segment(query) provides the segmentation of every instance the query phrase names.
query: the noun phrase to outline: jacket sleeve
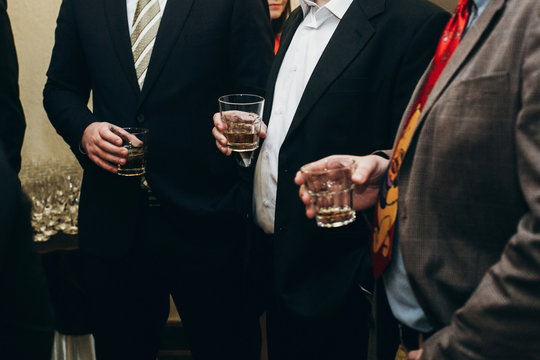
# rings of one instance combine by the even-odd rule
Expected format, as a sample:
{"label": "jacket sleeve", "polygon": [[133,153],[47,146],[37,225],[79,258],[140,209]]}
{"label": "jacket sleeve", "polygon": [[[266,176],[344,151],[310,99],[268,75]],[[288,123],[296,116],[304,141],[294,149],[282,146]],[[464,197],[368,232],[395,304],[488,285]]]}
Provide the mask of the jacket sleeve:
{"label": "jacket sleeve", "polygon": [[26,126],[22,107],[19,98],[18,71],[18,65],[15,47],[10,23],[8,15],[6,11],[6,6],[3,1],[0,5],[0,114],[0,146],[3,146],[10,165],[17,173],[21,165],[21,158],[20,154],[23,142],[24,134]]}
{"label": "jacket sleeve", "polygon": [[462,308],[455,313],[449,326],[442,329],[424,343],[424,351],[422,359],[538,359],[540,355],[540,163],[540,21],[539,6],[535,5],[536,14],[531,15],[526,34],[523,40],[524,54],[520,71],[521,89],[518,102],[522,103],[515,120],[515,129],[517,164],[516,179],[519,183],[529,210],[519,220],[515,232],[508,242],[499,261],[489,269],[475,291]]}
{"label": "jacket sleeve", "polygon": [[71,147],[75,155],[81,155],[78,149],[84,131],[88,125],[95,121],[94,116],[87,106],[91,89],[91,84],[89,70],[86,63],[83,48],[78,35],[77,21],[74,9],[74,0],[63,0],[57,21],[57,26],[55,34],[55,43],[47,75],[47,80],[44,90],[44,106],[51,122],[57,131]]}
{"label": "jacket sleeve", "polygon": [[272,33],[268,11],[268,7],[264,2],[251,0],[236,0],[234,6],[229,39],[229,67],[236,92],[251,93],[264,96],[266,88],[266,84],[268,75],[273,58],[273,44]]}

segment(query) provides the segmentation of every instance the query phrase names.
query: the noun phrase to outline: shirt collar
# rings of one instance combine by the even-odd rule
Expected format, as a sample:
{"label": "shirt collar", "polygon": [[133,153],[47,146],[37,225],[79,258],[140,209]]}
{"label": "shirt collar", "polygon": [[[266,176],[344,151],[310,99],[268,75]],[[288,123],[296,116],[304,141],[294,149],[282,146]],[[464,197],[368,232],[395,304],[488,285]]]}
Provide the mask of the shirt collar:
{"label": "shirt collar", "polygon": [[473,2],[476,7],[478,15],[480,15],[484,10],[488,4],[490,0],[473,0]]}
{"label": "shirt collar", "polygon": [[354,0],[331,0],[326,4],[322,7],[319,7],[315,2],[315,0],[300,0],[300,5],[302,9],[304,17],[307,15],[311,7],[322,8],[326,7],[334,16],[341,20],[345,14],[347,10],[353,1]]}

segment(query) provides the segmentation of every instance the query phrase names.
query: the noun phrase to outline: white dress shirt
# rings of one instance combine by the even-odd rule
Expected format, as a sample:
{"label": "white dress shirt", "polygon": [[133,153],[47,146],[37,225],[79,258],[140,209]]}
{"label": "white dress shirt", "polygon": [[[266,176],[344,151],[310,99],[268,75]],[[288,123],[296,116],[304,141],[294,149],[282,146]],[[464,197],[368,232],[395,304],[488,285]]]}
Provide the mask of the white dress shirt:
{"label": "white dress shirt", "polygon": [[322,7],[309,0],[300,0],[300,5],[304,14],[304,18],[295,33],[281,65],[275,84],[273,103],[266,138],[261,149],[255,170],[254,193],[254,201],[255,219],[259,226],[268,234],[274,234],[275,209],[277,192],[279,151],[288,131],[307,84],[323,52],[330,40],[340,21],[353,1],[354,0],[332,0]]}
{"label": "white dress shirt", "polygon": [[[139,0],[126,0],[127,10],[128,23],[129,27],[129,32],[131,36],[133,29],[133,22],[137,4]],[[163,11],[164,11],[167,0],[159,0],[160,10],[160,17],[164,16],[163,15]]]}

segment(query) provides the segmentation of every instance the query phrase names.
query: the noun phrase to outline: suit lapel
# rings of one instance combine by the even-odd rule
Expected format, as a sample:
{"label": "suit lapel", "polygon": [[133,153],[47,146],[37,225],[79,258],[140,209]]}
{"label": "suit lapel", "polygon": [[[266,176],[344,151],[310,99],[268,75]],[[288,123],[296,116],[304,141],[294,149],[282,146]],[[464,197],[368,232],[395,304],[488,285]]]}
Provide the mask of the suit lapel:
{"label": "suit lapel", "polygon": [[141,104],[158,78],[161,71],[167,60],[171,50],[183,28],[193,3],[196,0],[168,0],[162,16],[161,22],[152,53],[146,77],[144,83],[139,104]]}
{"label": "suit lapel", "polygon": [[[421,123],[425,118],[431,108],[466,61],[473,50],[479,43],[486,31],[491,28],[492,22],[496,19],[498,14],[503,8],[506,0],[492,0],[473,26],[468,31],[462,41],[457,48],[437,81],[423,109],[422,113],[417,129],[419,129]],[[416,96],[421,84],[423,85],[423,81],[421,81],[415,92]],[[427,74],[424,74],[422,80],[425,80]],[[411,100],[413,103],[416,98],[414,97]],[[406,117],[410,113],[404,113]]]}
{"label": "suit lapel", "polygon": [[112,40],[121,66],[129,82],[137,97],[139,94],[139,89],[135,70],[128,25],[126,4],[126,0],[103,0],[107,22],[109,29],[110,36]]}
{"label": "suit lapel", "polygon": [[361,51],[375,32],[369,21],[370,18],[384,11],[385,0],[367,0],[362,1],[355,0],[350,6],[338,26],[324,51],[309,80],[301,99],[286,137],[285,142],[290,137],[306,117],[313,107],[331,84],[336,79]]}
{"label": "suit lapel", "polygon": [[274,59],[274,63],[269,74],[268,83],[275,85],[268,89],[265,102],[265,110],[263,116],[263,121],[268,125],[271,109],[271,105],[273,101],[276,80],[285,55],[289,47],[295,32],[303,19],[303,14],[301,8],[299,8],[290,15],[287,25],[290,24],[290,28],[282,37],[280,41],[280,45],[277,53]]}

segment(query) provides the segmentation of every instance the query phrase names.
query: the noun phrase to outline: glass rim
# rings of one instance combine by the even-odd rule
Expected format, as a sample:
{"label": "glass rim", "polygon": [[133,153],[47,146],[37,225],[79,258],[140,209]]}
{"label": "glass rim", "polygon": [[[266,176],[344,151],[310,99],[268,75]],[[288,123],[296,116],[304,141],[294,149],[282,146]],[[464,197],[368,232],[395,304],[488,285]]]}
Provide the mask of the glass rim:
{"label": "glass rim", "polygon": [[146,128],[130,127],[122,127],[122,129],[130,133],[131,134],[143,133],[147,133],[150,131]]}
{"label": "glass rim", "polygon": [[334,160],[336,161],[343,162],[347,162],[347,164],[340,164],[340,166],[336,167],[337,168],[318,170],[309,170],[305,168],[311,164],[307,164],[301,167],[300,170],[302,173],[310,175],[321,175],[327,173],[349,169],[353,170],[354,165],[355,167],[356,161],[353,159],[345,159],[341,160]]}
{"label": "glass rim", "polygon": [[[218,100],[219,103],[230,105],[255,105],[264,102],[264,97],[258,95],[250,94],[228,94],[219,97]],[[225,98],[230,97],[252,97],[253,99],[252,101],[246,102],[234,102],[225,100]]]}

